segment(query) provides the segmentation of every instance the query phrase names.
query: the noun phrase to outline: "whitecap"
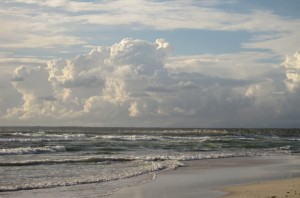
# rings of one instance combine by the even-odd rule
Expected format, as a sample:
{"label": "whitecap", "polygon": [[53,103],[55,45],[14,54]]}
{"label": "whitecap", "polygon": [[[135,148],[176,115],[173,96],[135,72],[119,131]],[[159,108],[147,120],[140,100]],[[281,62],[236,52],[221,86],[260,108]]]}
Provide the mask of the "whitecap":
{"label": "whitecap", "polygon": [[63,152],[66,151],[65,147],[63,146],[46,146],[44,147],[26,147],[12,148],[0,149],[0,155],[13,155],[30,154],[49,153],[59,152]]}

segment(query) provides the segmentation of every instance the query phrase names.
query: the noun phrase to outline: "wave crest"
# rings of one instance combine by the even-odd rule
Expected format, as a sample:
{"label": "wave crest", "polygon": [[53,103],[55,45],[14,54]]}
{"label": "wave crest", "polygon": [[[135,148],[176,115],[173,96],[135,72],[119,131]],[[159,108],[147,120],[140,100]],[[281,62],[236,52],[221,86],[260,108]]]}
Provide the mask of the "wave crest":
{"label": "wave crest", "polygon": [[15,148],[1,149],[0,151],[0,155],[14,155],[29,154],[33,154],[48,153],[61,152],[65,152],[66,150],[64,146],[47,146],[43,147],[27,147]]}

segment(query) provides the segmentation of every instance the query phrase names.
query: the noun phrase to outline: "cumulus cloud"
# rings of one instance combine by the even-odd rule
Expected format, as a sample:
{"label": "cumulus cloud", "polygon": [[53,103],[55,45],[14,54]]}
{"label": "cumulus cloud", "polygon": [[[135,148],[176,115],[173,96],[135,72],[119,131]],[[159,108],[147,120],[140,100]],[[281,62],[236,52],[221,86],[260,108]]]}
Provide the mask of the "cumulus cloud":
{"label": "cumulus cloud", "polygon": [[290,92],[294,92],[296,90],[300,88],[300,73],[299,75],[300,69],[300,52],[298,51],[292,56],[287,55],[283,64],[285,66],[286,72],[286,84]]}
{"label": "cumulus cloud", "polygon": [[129,116],[134,117],[138,116],[139,113],[138,104],[137,102],[132,102],[130,105],[129,110],[128,108],[129,112]]}
{"label": "cumulus cloud", "polygon": [[[201,127],[234,126],[270,126],[283,115],[289,115],[290,105],[286,104],[289,97],[290,103],[294,103],[296,97],[288,94],[298,86],[299,81],[296,77],[287,75],[286,82],[294,84],[292,90],[288,84],[286,92],[279,87],[276,79],[263,77],[264,72],[260,72],[261,77],[254,79],[252,74],[242,78],[235,77],[244,70],[224,68],[229,75],[222,75],[217,71],[221,66],[220,62],[226,63],[230,62],[228,56],[224,59],[205,59],[198,57],[196,62],[189,57],[171,58],[172,46],[163,39],[158,39],[152,43],[147,41],[127,38],[111,46],[100,46],[85,54],[79,55],[71,59],[63,59],[49,60],[46,67],[22,66],[16,68],[10,82],[22,97],[22,103],[1,111],[6,112],[4,118],[8,120],[23,120],[39,122],[46,120],[65,125],[72,124],[83,125],[116,126],[195,126]],[[299,67],[298,52],[292,57],[288,56],[284,64],[288,71]],[[210,73],[204,68],[208,67],[212,62]],[[192,65],[193,60],[196,64]]]}
{"label": "cumulus cloud", "polygon": [[139,113],[135,99],[137,95],[147,95],[146,90],[148,86],[152,86],[160,81],[159,73],[163,69],[164,61],[171,50],[170,46],[164,39],[159,39],[152,43],[140,40],[128,39],[124,39],[120,42],[110,47],[99,47],[94,49],[87,54],[81,55],[69,60],[60,59],[52,60],[47,63],[47,67],[33,67],[19,66],[14,72],[11,82],[17,91],[22,95],[23,101],[23,106],[12,108],[8,110],[8,117],[30,118],[35,116],[44,115],[62,118],[65,117],[83,116],[86,114],[91,114],[100,109],[104,110],[100,114],[111,116],[112,112],[118,112],[118,109],[127,109],[127,115],[136,117]]}
{"label": "cumulus cloud", "polygon": [[[260,10],[254,9],[258,7],[251,5],[248,12],[234,12],[224,9],[219,9],[223,4],[228,5],[243,6],[241,2],[235,1],[214,1],[212,2],[191,0],[187,1],[148,1],[144,0],[136,1],[83,1],[61,0],[47,0],[43,1],[33,0],[4,0],[0,3],[3,8],[1,14],[3,20],[0,19],[1,24],[5,24],[5,29],[1,32],[4,39],[0,47],[7,48],[42,48],[46,49],[55,47],[57,51],[63,47],[86,44],[93,45],[88,39],[78,36],[81,35],[86,35],[85,29],[87,27],[101,32],[103,26],[116,27],[127,27],[130,29],[156,29],[165,30],[188,29],[227,31],[243,31],[254,33],[251,40],[242,44],[245,48],[256,48],[270,49],[281,55],[292,49],[293,51],[299,42],[299,20],[286,17],[282,17],[267,9]],[[37,10],[32,16],[32,9]],[[100,27],[95,29],[95,24]]]}
{"label": "cumulus cloud", "polygon": [[222,78],[237,79],[249,80],[254,79],[265,78],[266,73],[273,73],[277,72],[281,73],[282,68],[281,68],[280,64],[274,63],[272,61],[266,62],[263,60],[271,60],[278,59],[278,56],[271,54],[267,52],[239,52],[241,53],[229,54],[221,54],[217,55],[213,54],[207,54],[188,56],[184,56],[170,57],[168,61],[165,66],[168,70],[173,71],[179,71],[191,73],[195,72],[200,73],[204,75],[213,76]]}
{"label": "cumulus cloud", "polygon": [[275,87],[273,81],[274,80],[268,79],[260,83],[249,86],[249,87],[245,93],[246,96],[249,97],[263,96],[273,94],[271,93],[275,91]]}
{"label": "cumulus cloud", "polygon": [[46,68],[38,67],[34,67],[32,68],[24,66],[21,66],[16,69],[12,78],[11,82],[14,87],[22,96],[23,102],[23,106],[19,107],[12,108],[7,110],[9,116],[15,116],[21,118],[28,118],[35,117],[36,113],[41,114],[45,114],[41,107],[43,107],[47,102],[55,100],[53,96],[51,84],[48,80],[48,72]]}

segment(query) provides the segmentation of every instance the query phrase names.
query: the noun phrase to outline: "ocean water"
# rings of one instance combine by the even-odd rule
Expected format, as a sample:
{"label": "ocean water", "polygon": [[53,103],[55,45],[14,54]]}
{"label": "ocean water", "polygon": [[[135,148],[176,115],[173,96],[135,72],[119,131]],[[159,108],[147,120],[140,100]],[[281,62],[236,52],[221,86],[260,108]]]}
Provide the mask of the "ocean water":
{"label": "ocean water", "polygon": [[97,195],[106,195],[125,185],[133,185],[149,181],[154,179],[157,171],[170,171],[184,165],[184,161],[221,158],[244,157],[267,155],[300,155],[300,129],[181,129],[137,128],[102,128],[68,127],[1,127],[0,132],[0,194],[16,191],[56,188],[70,188],[79,187],[86,184],[103,184]]}

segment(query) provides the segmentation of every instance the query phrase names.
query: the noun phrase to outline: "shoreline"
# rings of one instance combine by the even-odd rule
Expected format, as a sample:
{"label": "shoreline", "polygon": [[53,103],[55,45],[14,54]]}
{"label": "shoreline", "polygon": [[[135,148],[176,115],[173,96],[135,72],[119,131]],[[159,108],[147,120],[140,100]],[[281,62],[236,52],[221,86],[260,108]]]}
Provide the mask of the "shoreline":
{"label": "shoreline", "polygon": [[[279,180],[288,180],[296,178],[300,181],[300,169],[297,167],[300,163],[300,156],[286,155],[282,156],[272,156],[250,157],[201,160],[189,161],[185,162],[186,166],[173,171],[158,173],[156,180],[145,184],[131,187],[123,188],[106,197],[107,198],[151,198],[155,197],[166,198],[197,198],[201,197],[212,198],[232,198],[243,197],[239,195],[235,194],[235,188],[239,188],[243,186],[247,191],[248,185],[264,182],[271,182]],[[233,196],[234,194],[238,196]]]}
{"label": "shoreline", "polygon": [[[156,197],[163,198],[197,198],[201,197],[210,198],[234,198],[243,196],[236,196],[236,189],[244,187],[247,191],[250,185],[260,183],[272,182],[276,180],[298,178],[300,182],[300,168],[299,170],[300,159],[300,155],[282,155],[278,156],[239,157],[232,158],[211,159],[188,161],[184,161],[185,166],[175,169],[177,170],[156,172],[150,174],[156,174],[155,180],[151,181],[151,176],[148,183],[131,184],[135,178],[131,178],[115,182],[128,182],[121,188],[110,192],[113,194],[103,195],[103,186],[112,184],[108,182],[53,188],[0,193],[0,196],[4,198],[50,198],[55,197],[74,198],[85,197],[94,198],[98,197],[111,198],[152,198]],[[150,177],[147,174],[140,177]]]}

